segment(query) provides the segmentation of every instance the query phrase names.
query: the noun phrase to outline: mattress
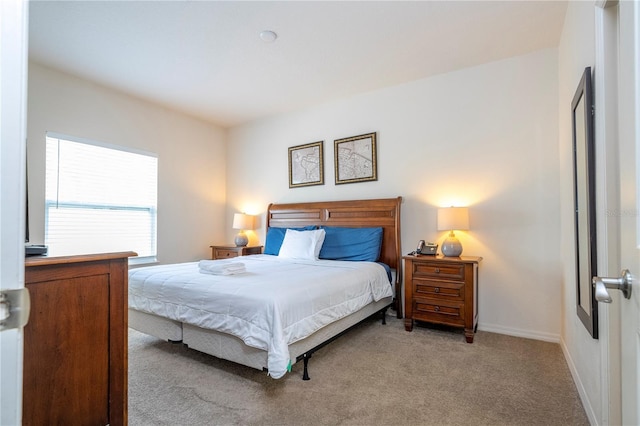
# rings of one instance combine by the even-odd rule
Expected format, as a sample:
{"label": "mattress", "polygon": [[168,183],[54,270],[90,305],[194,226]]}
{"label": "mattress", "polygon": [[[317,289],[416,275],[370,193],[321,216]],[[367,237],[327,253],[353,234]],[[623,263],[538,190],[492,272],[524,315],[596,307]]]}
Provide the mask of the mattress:
{"label": "mattress", "polygon": [[246,273],[225,276],[200,273],[197,262],[132,269],[129,273],[129,307],[138,311],[156,315],[178,322],[230,334],[239,338],[248,346],[266,351],[269,374],[275,378],[283,377],[291,364],[288,346],[312,334],[323,327],[349,315],[371,303],[393,295],[385,268],[375,262],[355,262],[322,260],[316,261],[293,260],[267,255],[255,255],[215,261],[222,265],[241,262],[245,267]]}

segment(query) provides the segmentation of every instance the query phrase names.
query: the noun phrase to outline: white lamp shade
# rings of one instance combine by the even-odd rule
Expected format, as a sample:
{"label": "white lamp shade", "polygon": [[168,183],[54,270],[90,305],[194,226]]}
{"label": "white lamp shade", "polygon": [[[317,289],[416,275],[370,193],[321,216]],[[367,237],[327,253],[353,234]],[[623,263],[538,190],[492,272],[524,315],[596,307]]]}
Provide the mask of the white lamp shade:
{"label": "white lamp shade", "polygon": [[469,215],[467,207],[450,207],[446,208],[442,208],[438,209],[437,220],[437,227],[439,231],[465,230],[469,230]]}
{"label": "white lamp shade", "polygon": [[253,216],[242,213],[235,213],[233,221],[233,229],[246,230],[253,230],[254,226]]}

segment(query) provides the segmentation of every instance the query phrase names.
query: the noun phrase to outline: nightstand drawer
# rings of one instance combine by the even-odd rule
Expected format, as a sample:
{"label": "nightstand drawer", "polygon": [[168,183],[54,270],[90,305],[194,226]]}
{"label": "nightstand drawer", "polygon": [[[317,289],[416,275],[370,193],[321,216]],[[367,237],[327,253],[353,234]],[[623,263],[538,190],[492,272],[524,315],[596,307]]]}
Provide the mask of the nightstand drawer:
{"label": "nightstand drawer", "polygon": [[413,318],[417,320],[453,325],[464,325],[465,315],[465,305],[462,303],[448,302],[443,300],[429,299],[414,299]]}
{"label": "nightstand drawer", "polygon": [[216,259],[220,259],[237,257],[239,254],[237,250],[219,249],[214,249],[214,258]]}
{"label": "nightstand drawer", "polygon": [[438,263],[414,261],[416,262],[412,262],[413,268],[413,277],[432,277],[440,279],[451,279],[465,281],[465,265],[460,263],[454,263],[436,262]]}
{"label": "nightstand drawer", "polygon": [[449,300],[464,301],[464,292],[465,284],[464,282],[434,281],[423,279],[414,279],[413,283],[414,287],[413,291],[414,293],[414,297],[425,297]]}

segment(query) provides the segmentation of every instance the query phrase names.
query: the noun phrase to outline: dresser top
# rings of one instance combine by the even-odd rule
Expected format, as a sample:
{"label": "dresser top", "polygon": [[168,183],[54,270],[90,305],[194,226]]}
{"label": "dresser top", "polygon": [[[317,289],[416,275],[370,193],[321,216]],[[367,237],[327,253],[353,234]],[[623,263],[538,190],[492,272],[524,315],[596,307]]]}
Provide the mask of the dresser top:
{"label": "dresser top", "polygon": [[52,255],[25,257],[25,266],[29,267],[40,266],[55,264],[69,264],[83,262],[108,260],[132,257],[137,256],[137,253],[129,251],[127,252],[120,252],[76,255],[58,256]]}
{"label": "dresser top", "polygon": [[406,259],[422,261],[438,261],[460,263],[479,263],[482,261],[482,257],[470,256],[448,257],[439,254],[437,255],[409,255],[403,256],[403,259]]}

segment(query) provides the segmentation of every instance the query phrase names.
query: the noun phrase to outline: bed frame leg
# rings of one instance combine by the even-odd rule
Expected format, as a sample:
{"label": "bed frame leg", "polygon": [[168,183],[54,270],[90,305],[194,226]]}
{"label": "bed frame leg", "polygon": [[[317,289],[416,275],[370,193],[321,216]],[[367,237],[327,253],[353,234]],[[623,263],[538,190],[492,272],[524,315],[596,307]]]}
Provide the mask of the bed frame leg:
{"label": "bed frame leg", "polygon": [[[314,348],[303,354],[296,357],[296,362],[303,360],[304,364],[303,373],[303,380],[310,380],[308,372],[308,362],[314,352],[329,343],[341,336],[349,330],[356,326],[354,325],[348,329],[343,331],[320,344]],[[382,315],[382,324],[386,326],[386,313],[389,306],[387,306],[379,311],[372,314],[368,317],[370,319],[375,317],[378,313]]]}
{"label": "bed frame leg", "polygon": [[387,308],[384,308],[381,312],[382,320],[382,324],[385,325],[386,325],[386,314]]}
{"label": "bed frame leg", "polygon": [[304,354],[303,357],[304,366],[303,373],[303,380],[310,380],[310,378],[308,374],[308,363],[309,359],[311,356],[311,354]]}

